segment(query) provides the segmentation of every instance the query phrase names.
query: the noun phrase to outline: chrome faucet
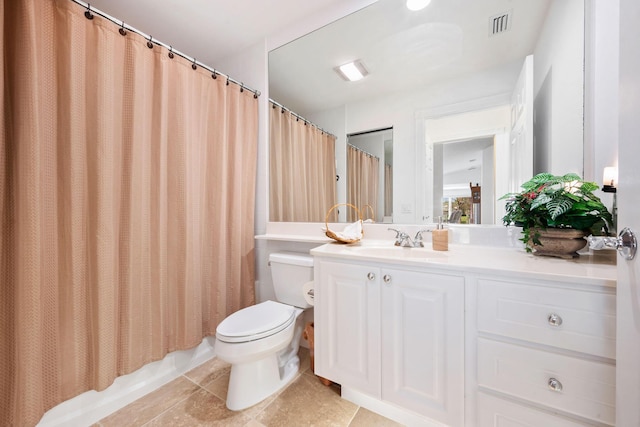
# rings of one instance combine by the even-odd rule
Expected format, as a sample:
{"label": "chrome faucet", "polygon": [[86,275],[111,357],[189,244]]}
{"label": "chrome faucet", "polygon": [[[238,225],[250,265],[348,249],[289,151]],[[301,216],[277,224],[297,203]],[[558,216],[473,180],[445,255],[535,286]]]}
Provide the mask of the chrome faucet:
{"label": "chrome faucet", "polygon": [[395,242],[394,245],[397,246],[414,248],[419,247],[424,247],[422,233],[430,231],[432,230],[421,230],[417,232],[413,240],[411,238],[406,232],[392,228],[388,228],[388,230],[396,232]]}

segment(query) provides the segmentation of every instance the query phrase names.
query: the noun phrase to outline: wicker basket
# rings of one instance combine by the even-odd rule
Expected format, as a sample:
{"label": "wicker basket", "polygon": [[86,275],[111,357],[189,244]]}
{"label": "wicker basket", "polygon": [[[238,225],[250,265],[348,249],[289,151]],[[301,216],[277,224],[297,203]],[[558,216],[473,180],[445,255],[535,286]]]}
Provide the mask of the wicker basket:
{"label": "wicker basket", "polygon": [[341,203],[335,205],[331,208],[330,208],[325,217],[325,232],[326,236],[340,243],[354,243],[359,241],[364,233],[362,232],[360,237],[356,239],[346,239],[329,229],[328,219],[332,211],[336,208],[340,206],[347,206],[355,210],[357,214],[358,220],[362,224],[362,216],[360,212],[357,207],[351,204],[347,203]]}
{"label": "wicker basket", "polygon": [[375,212],[371,206],[372,205],[366,204],[363,209],[364,211],[364,208],[368,208],[369,212],[371,213],[371,217],[369,218],[364,218],[362,219],[369,220],[369,219],[373,222],[375,222]]}

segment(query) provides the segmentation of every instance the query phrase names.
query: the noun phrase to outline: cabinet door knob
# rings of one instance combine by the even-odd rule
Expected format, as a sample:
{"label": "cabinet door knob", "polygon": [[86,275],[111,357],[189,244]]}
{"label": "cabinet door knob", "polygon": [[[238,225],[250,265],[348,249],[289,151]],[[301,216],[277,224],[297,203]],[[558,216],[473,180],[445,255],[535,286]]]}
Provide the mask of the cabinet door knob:
{"label": "cabinet door knob", "polygon": [[384,283],[389,284],[391,281],[391,276],[389,274],[385,274],[383,277],[383,279]]}
{"label": "cabinet door knob", "polygon": [[369,272],[367,275],[367,279],[371,281],[375,280],[375,274],[373,272]]}
{"label": "cabinet door knob", "polygon": [[558,315],[554,313],[548,315],[548,323],[552,326],[556,327],[561,326],[563,322],[562,318]]}
{"label": "cabinet door knob", "polygon": [[562,383],[558,380],[554,378],[549,378],[548,383],[548,387],[552,390],[557,392],[561,392],[563,389]]}

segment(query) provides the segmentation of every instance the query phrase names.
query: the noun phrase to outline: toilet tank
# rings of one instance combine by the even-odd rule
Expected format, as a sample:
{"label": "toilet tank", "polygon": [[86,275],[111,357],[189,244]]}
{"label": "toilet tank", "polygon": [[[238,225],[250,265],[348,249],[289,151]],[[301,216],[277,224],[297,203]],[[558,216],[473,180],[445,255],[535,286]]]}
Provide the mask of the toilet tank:
{"label": "toilet tank", "polygon": [[290,252],[278,252],[270,254],[269,261],[273,283],[277,300],[280,302],[302,308],[312,307],[306,301],[303,294],[303,288],[305,284],[313,281],[313,258],[310,254]]}

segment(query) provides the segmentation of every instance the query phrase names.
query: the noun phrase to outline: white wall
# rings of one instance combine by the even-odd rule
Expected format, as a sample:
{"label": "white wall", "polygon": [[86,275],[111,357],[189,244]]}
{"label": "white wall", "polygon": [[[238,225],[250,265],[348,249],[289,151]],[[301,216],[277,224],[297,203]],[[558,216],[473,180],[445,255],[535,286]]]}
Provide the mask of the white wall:
{"label": "white wall", "polygon": [[[499,218],[494,218],[495,208],[495,203],[490,202],[496,200],[494,177],[494,162],[495,158],[494,151],[494,146],[483,149],[482,176],[480,182],[482,186],[481,189],[481,224],[500,224]],[[503,196],[501,194],[497,196]]]}
{"label": "white wall", "polygon": [[[602,184],[602,175],[605,166],[618,166],[618,141],[619,135],[618,122],[619,106],[618,102],[619,96],[618,78],[620,42],[617,28],[619,24],[619,1],[588,0],[588,4],[593,5],[586,17],[588,32],[586,55],[586,64],[585,119],[585,179]],[[614,198],[611,193],[598,192],[598,195],[610,209]]]}
{"label": "white wall", "polygon": [[543,144],[548,148],[542,153],[546,158],[540,163],[548,169],[542,171],[560,175],[571,171],[583,175],[583,92],[584,80],[577,76],[583,76],[584,64],[584,7],[583,0],[565,0],[552,2],[534,52],[534,100],[539,94],[542,98],[533,104],[539,107],[535,111],[536,129],[544,129],[544,133],[536,136],[536,144]]}

